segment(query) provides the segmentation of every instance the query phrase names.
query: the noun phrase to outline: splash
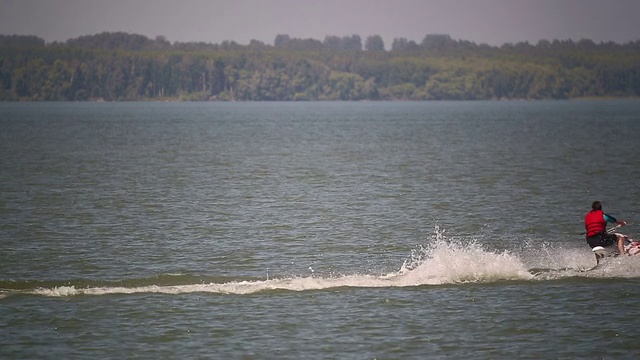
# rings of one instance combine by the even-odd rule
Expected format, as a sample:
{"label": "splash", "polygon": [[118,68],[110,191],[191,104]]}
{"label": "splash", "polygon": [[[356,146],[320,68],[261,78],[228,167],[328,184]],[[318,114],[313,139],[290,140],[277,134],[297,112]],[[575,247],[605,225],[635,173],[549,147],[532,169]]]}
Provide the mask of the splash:
{"label": "splash", "polygon": [[529,280],[533,277],[524,264],[518,257],[506,251],[500,252],[489,252],[475,240],[466,241],[456,241],[445,236],[445,230],[436,226],[430,243],[413,252],[410,260],[406,261],[401,268],[402,282],[408,285],[441,284],[479,282],[491,282],[503,280]]}

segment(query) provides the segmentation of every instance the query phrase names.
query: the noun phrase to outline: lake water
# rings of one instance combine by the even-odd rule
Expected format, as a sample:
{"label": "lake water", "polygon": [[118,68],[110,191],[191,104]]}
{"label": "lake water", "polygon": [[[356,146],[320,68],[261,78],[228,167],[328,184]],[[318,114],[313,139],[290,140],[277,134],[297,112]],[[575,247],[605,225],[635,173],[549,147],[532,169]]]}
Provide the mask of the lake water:
{"label": "lake water", "polygon": [[279,359],[503,359],[634,358],[640,355],[636,334],[640,325],[640,258],[613,258],[590,272],[596,261],[584,240],[582,220],[594,200],[602,201],[606,212],[630,222],[623,232],[640,238],[640,100],[604,100],[592,101],[285,103],[0,103],[0,358]]}

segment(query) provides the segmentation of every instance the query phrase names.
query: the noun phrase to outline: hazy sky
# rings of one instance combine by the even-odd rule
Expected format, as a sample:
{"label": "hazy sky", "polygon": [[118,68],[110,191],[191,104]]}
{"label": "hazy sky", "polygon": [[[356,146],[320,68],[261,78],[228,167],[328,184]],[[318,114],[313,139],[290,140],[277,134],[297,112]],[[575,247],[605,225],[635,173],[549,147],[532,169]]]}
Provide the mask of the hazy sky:
{"label": "hazy sky", "polygon": [[252,38],[271,45],[277,34],[287,34],[291,37],[324,40],[326,35],[349,36],[357,33],[364,41],[368,35],[381,35],[388,49],[394,38],[401,37],[420,42],[426,34],[448,34],[453,38],[494,45],[527,41],[535,44],[540,39],[563,39],[625,42],[640,40],[640,0],[314,0],[0,0],[0,34],[36,35],[50,42],[108,31],[122,31],[145,35],[152,38],[162,34],[170,41],[201,41],[217,44],[228,39],[246,45]]}

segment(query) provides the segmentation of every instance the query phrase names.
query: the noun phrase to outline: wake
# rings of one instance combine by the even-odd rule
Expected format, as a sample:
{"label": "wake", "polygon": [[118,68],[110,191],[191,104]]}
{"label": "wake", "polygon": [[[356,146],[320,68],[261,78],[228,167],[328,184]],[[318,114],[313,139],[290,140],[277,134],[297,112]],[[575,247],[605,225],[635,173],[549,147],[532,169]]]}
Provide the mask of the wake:
{"label": "wake", "polygon": [[163,275],[149,279],[140,279],[123,282],[102,283],[98,282],[62,282],[66,285],[48,284],[37,284],[0,282],[0,299],[12,295],[23,294],[53,297],[86,296],[96,296],[112,294],[130,294],[147,293],[170,294],[200,293],[223,294],[251,294],[270,291],[309,291],[342,288],[381,288],[429,286],[476,283],[491,283],[507,281],[544,281],[575,277],[594,278],[631,278],[640,277],[640,259],[625,257],[612,259],[594,269],[595,259],[588,248],[580,249],[569,249],[555,248],[548,244],[538,245],[526,244],[517,252],[489,250],[476,240],[456,240],[445,236],[445,231],[436,226],[430,242],[414,250],[398,271],[380,275],[355,274],[336,276],[309,276],[263,279],[237,280],[176,274],[172,275]]}

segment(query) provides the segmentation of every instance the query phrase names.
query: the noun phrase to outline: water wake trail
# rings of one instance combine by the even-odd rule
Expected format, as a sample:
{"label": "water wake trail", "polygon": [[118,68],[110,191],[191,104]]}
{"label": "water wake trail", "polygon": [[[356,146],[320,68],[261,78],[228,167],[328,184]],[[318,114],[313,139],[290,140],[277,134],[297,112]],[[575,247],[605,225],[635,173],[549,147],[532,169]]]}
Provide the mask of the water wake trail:
{"label": "water wake trail", "polygon": [[226,278],[177,274],[156,276],[151,278],[112,282],[88,281],[44,282],[16,282],[0,281],[0,299],[15,294],[24,294],[55,297],[78,296],[95,296],[113,294],[158,293],[163,294],[205,293],[222,294],[250,294],[267,291],[305,291],[349,287],[359,288],[408,287],[431,285],[475,283],[489,283],[503,281],[524,281],[551,280],[573,277],[640,277],[640,259],[626,258],[612,259],[604,266],[588,271],[596,262],[588,250],[554,248],[549,245],[527,245],[518,254],[507,251],[491,251],[475,240],[457,240],[446,237],[443,231],[436,226],[431,241],[415,250],[397,271],[382,275],[350,274],[329,277],[316,276],[258,279]]}

